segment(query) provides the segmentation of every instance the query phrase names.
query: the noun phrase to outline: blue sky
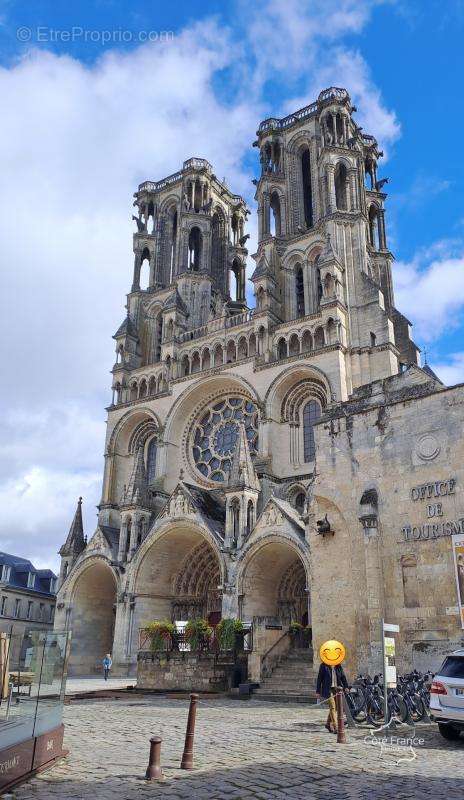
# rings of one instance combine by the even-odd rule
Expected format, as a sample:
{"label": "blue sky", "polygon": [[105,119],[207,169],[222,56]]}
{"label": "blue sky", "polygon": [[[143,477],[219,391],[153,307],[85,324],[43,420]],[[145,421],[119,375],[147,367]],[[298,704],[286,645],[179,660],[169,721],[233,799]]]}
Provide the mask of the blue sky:
{"label": "blue sky", "polygon": [[[395,254],[394,277],[398,307],[415,323],[415,340],[427,349],[429,362],[448,383],[464,382],[464,253],[463,160],[460,154],[464,112],[460,94],[464,4],[461,0],[288,0],[284,3],[271,0],[162,4],[121,2],[0,2],[0,69],[2,180],[0,187],[0,239],[3,258],[1,323],[4,347],[0,425],[0,548],[30,557],[40,565],[56,564],[56,552],[67,531],[77,496],[84,495],[87,533],[93,533],[101,483],[105,412],[109,397],[114,332],[124,315],[124,301],[131,282],[131,194],[139,181],[169,175],[190,155],[204,156],[253,206],[251,178],[259,171],[255,151],[251,146],[258,122],[269,115],[281,116],[314,100],[321,89],[333,84],[348,88],[358,108],[357,118],[364,130],[377,136],[386,154],[379,175],[389,177],[387,211],[389,245]],[[254,214],[250,226],[253,243],[257,225]]]}

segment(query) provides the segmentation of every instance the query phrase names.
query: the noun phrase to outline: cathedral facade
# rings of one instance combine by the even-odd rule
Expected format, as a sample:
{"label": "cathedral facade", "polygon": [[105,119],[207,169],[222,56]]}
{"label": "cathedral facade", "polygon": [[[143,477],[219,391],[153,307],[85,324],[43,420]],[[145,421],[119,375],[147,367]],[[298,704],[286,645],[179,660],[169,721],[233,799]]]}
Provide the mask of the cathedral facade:
{"label": "cathedral facade", "polygon": [[386,240],[384,179],[378,178],[379,147],[356,123],[351,99],[345,89],[329,88],[314,103],[283,119],[267,119],[259,125],[256,142],[261,174],[255,183],[258,214],[258,242],[251,281],[255,302],[247,303],[245,271],[247,256],[247,203],[217,178],[207,160],[192,157],[166,179],[141,183],[134,195],[134,270],[124,320],[114,335],[113,398],[108,410],[104,476],[97,530],[88,542],[84,539],[80,504],[63,548],[55,626],[73,630],[71,671],[89,675],[106,652],[112,652],[116,671],[128,675],[136,665],[140,628],[156,618],[183,621],[203,616],[213,625],[223,617],[240,618],[254,626],[262,653],[294,621],[311,628],[314,646],[333,636],[345,642],[350,668],[379,670],[380,618],[400,624],[399,664],[431,664],[451,642],[459,643],[462,629],[452,550],[453,536],[464,534],[462,447],[464,388],[446,388],[427,366],[421,369],[407,319],[395,308],[392,275],[393,256]]}

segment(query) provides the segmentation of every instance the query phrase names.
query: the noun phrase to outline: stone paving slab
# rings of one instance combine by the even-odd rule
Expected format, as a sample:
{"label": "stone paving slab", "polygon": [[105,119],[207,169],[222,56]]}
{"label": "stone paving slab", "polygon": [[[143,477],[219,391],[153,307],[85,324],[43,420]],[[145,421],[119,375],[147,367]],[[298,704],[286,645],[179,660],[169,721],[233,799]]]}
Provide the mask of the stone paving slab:
{"label": "stone paving slab", "polygon": [[[64,709],[66,729],[65,744],[71,751],[66,761],[15,790],[16,800],[81,800],[88,798],[103,800],[133,800],[149,798],[176,800],[309,800],[422,800],[426,798],[464,799],[464,741],[453,743],[444,741],[433,724],[417,725],[414,732],[418,740],[412,749],[404,743],[374,741],[369,729],[347,730],[347,745],[339,745],[323,726],[325,712],[318,707],[292,704],[264,704],[258,701],[241,702],[225,698],[201,700],[198,706],[195,745],[195,771],[179,770],[183,746],[188,707],[187,700],[148,696],[110,700],[91,699],[73,702]],[[162,763],[166,778],[164,784],[148,783],[143,779],[148,759],[150,735],[162,736]],[[403,737],[412,735],[412,729],[401,728],[392,735]]]}
{"label": "stone paving slab", "polygon": [[124,689],[128,686],[136,686],[136,678],[126,677],[127,678],[109,677],[106,682],[103,677],[97,676],[83,677],[68,678],[66,685],[66,695],[80,694],[89,692],[93,692],[102,690],[106,691],[111,690]]}

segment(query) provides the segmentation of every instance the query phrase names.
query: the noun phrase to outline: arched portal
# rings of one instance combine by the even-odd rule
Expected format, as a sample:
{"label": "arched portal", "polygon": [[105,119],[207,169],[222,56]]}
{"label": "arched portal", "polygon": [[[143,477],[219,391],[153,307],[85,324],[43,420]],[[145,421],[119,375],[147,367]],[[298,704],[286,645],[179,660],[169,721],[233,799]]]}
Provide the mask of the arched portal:
{"label": "arched portal", "polygon": [[280,624],[287,626],[292,622],[298,622],[305,625],[309,625],[309,597],[305,567],[301,557],[292,545],[284,541],[272,540],[262,545],[258,550],[251,554],[244,568],[241,587],[242,601],[242,618],[250,621],[256,618],[270,624]]}
{"label": "arched portal", "polygon": [[218,555],[214,548],[198,530],[185,524],[180,524],[156,539],[143,556],[136,580],[135,590],[138,627],[142,627],[152,620],[168,619],[174,622],[184,622],[190,619],[205,618],[213,625],[221,619],[222,593],[219,588],[222,583],[222,572]]}
{"label": "arched portal", "polygon": [[116,592],[116,581],[112,570],[107,563],[99,560],[85,568],[77,578],[74,586],[70,624],[69,626],[72,632],[69,675],[91,675],[101,668],[101,662],[106,653],[112,653],[115,616]]}

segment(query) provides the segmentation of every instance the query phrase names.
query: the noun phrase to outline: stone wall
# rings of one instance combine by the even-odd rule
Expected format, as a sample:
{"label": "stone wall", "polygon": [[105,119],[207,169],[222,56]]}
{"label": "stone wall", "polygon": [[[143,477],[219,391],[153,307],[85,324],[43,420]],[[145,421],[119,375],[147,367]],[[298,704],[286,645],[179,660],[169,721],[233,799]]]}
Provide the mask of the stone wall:
{"label": "stone wall", "polygon": [[[312,617],[316,649],[325,638],[338,638],[346,644],[348,671],[381,671],[380,618],[400,625],[396,663],[400,672],[414,668],[437,670],[444,654],[460,646],[464,633],[460,623],[451,535],[464,526],[464,479],[462,440],[464,428],[464,386],[425,393],[422,385],[414,386],[412,374],[409,387],[397,392],[398,377],[371,386],[365,396],[346,404],[317,427],[317,452],[318,474],[315,484],[315,516],[319,519],[327,513],[335,535],[324,538],[313,531],[310,536],[312,569]],[[374,489],[378,499],[372,524],[363,518],[369,507],[361,504],[364,493]],[[421,498],[419,488],[429,486],[432,496]]]}
{"label": "stone wall", "polygon": [[246,678],[246,660],[235,663],[231,660],[220,660],[212,654],[170,653],[159,653],[139,652],[137,666],[137,689],[164,691],[176,691],[220,692],[227,690]]}

